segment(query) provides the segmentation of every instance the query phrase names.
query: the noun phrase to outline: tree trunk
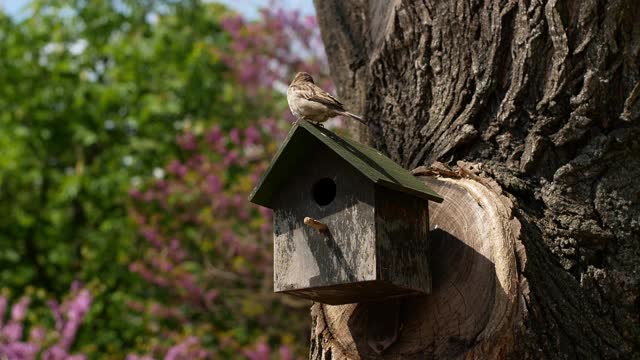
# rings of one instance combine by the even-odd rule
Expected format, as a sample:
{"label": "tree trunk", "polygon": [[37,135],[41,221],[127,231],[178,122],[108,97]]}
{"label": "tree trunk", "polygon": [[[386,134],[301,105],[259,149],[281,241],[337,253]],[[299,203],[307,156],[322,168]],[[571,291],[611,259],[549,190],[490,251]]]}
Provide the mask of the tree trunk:
{"label": "tree trunk", "polygon": [[434,294],[385,303],[337,306],[313,305],[310,359],[529,358],[533,359],[640,358],[640,0],[521,1],[314,0],[333,78],[341,98],[369,122],[369,129],[360,128],[360,140],[369,142],[426,181],[446,199],[442,205],[431,205]]}

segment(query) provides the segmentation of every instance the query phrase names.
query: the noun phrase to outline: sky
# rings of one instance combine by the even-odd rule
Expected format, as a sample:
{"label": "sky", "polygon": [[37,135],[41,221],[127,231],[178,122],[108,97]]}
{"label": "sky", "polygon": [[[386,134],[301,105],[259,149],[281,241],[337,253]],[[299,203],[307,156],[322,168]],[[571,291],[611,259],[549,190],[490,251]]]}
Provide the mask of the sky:
{"label": "sky", "polygon": [[[223,3],[232,8],[243,13],[250,18],[255,18],[257,15],[257,9],[263,6],[267,6],[270,2],[269,0],[219,0],[217,1]],[[279,0],[278,2],[282,4],[285,9],[299,9],[304,15],[314,14],[315,11],[313,7],[312,0]],[[0,5],[5,11],[13,16],[18,15],[20,11],[29,0],[0,0]]]}
{"label": "sky", "polygon": [[[219,2],[226,4],[230,7],[243,12],[248,11],[247,15],[254,18],[257,14],[257,9],[264,6],[269,5],[270,1],[268,0],[220,0]],[[306,15],[315,13],[315,10],[313,6],[312,0],[279,0],[279,1],[285,9],[299,9],[302,13]]]}

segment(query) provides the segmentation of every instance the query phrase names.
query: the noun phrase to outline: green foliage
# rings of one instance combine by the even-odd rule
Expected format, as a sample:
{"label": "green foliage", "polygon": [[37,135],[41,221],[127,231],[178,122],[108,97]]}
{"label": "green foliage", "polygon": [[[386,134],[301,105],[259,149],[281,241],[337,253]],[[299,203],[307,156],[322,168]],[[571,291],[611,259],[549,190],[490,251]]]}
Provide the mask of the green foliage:
{"label": "green foliage", "polygon": [[29,284],[57,296],[64,295],[73,279],[80,279],[94,290],[94,304],[88,315],[89,326],[100,329],[100,338],[94,338],[92,332],[82,332],[80,342],[111,352],[132,345],[142,326],[126,305],[127,294],[142,287],[141,283],[126,269],[132,254],[133,233],[126,214],[126,194],[128,187],[164,163],[164,158],[175,152],[175,130],[187,122],[208,122],[213,114],[220,119],[237,121],[251,115],[242,111],[245,100],[231,82],[225,80],[225,67],[214,50],[225,46],[229,39],[217,24],[226,11],[221,6],[198,2],[38,0],[30,5],[31,16],[19,21],[0,13],[0,236],[0,283],[19,292]]}
{"label": "green foliage", "polygon": [[[326,66],[318,52],[321,46],[314,20],[275,8],[261,10],[261,19],[252,23],[218,5],[198,0],[32,0],[27,18],[17,20],[0,13],[0,285],[0,320],[4,314],[8,322],[0,325],[0,344],[0,358],[11,357],[21,350],[55,360],[69,355],[120,358],[136,353],[168,358],[211,358],[289,359],[305,350],[306,303],[272,294],[270,212],[247,204],[246,199],[288,129],[286,101],[280,90],[295,70],[321,73]],[[130,360],[149,358],[131,355]]]}

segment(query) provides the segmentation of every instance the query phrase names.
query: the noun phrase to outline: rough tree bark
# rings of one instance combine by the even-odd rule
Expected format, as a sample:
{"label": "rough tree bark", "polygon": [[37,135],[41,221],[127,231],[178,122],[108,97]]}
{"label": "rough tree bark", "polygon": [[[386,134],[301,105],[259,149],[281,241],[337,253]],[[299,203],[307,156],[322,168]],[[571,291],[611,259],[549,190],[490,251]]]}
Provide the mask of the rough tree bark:
{"label": "rough tree bark", "polygon": [[640,358],[640,1],[500,0],[314,0],[333,78],[341,98],[370,122],[369,129],[360,129],[360,139],[371,143],[408,169],[413,169],[446,198],[444,204],[430,208],[435,254],[433,295],[380,304],[333,306],[313,305],[310,359],[541,358]]}

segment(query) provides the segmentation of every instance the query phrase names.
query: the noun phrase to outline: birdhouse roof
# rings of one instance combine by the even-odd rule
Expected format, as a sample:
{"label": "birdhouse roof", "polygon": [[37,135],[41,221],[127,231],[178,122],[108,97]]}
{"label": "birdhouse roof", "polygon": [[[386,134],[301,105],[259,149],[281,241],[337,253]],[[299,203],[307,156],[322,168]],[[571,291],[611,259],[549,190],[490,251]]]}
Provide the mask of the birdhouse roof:
{"label": "birdhouse roof", "polygon": [[298,121],[294,125],[260,181],[249,196],[251,202],[267,207],[271,207],[273,195],[281,184],[291,175],[293,169],[299,168],[304,163],[305,157],[313,147],[320,143],[328,147],[370,180],[374,183],[393,190],[400,191],[421,198],[437,202],[444,201],[440,196],[416,178],[408,171],[375,149],[352,140],[341,137],[323,127],[304,121]]}

